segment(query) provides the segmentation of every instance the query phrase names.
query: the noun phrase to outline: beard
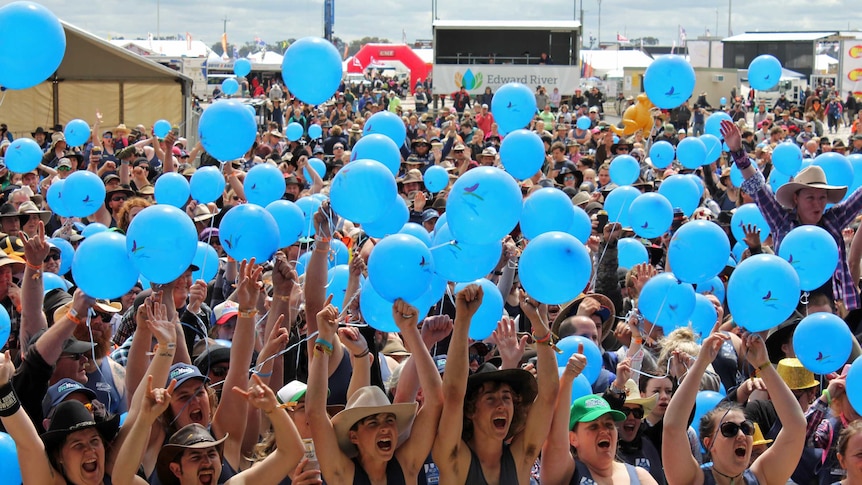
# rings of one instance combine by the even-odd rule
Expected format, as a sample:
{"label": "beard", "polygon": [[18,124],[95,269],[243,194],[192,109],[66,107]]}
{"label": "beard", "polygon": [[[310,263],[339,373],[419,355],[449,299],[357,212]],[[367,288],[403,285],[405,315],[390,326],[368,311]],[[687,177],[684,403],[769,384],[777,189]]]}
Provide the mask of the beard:
{"label": "beard", "polygon": [[[101,359],[108,355],[113,349],[111,328],[109,324],[103,324],[98,326],[104,330],[94,330],[92,335],[94,347],[95,359]],[[91,342],[90,331],[85,325],[79,325],[74,329],[73,336],[79,340],[86,342]],[[89,353],[87,357],[93,357]]]}

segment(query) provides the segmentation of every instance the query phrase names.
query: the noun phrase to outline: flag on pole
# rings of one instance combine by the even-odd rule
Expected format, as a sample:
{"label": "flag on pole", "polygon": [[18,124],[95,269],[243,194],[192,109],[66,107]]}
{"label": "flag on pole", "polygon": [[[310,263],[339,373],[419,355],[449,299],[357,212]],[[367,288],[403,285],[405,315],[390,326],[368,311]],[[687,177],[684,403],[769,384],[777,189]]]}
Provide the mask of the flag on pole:
{"label": "flag on pole", "polygon": [[255,43],[258,47],[263,48],[266,46],[266,42],[264,41],[260,38],[256,36],[254,39]]}
{"label": "flag on pole", "polygon": [[629,43],[629,39],[617,33],[617,41],[620,43]]}

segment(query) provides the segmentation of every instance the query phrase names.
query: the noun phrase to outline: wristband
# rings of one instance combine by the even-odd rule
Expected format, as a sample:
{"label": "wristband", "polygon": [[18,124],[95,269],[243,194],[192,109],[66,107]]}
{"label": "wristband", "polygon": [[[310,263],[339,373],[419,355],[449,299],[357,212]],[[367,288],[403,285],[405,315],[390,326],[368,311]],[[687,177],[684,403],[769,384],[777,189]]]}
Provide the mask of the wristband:
{"label": "wristband", "polygon": [[238,316],[241,318],[252,318],[260,312],[256,309],[254,309],[244,310],[240,309],[238,312]]}
{"label": "wristband", "polygon": [[827,406],[830,407],[832,402],[831,395],[827,388],[822,390],[821,396],[825,397],[827,402]]}
{"label": "wristband", "polygon": [[82,319],[78,318],[77,313],[74,309],[71,309],[66,315],[67,318],[71,321],[77,325],[81,325],[85,322]]}
{"label": "wristband", "polygon": [[496,271],[496,269],[493,273],[494,275],[501,276],[503,273],[503,271]]}
{"label": "wristband", "polygon": [[39,266],[31,264],[29,261],[25,261],[25,263],[26,267],[33,270],[37,272],[41,272],[42,270],[42,268],[40,264]]}
{"label": "wristband", "polygon": [[266,373],[264,373],[257,371],[254,373],[258,375],[258,377],[265,378],[267,378],[272,376],[272,372]]}
{"label": "wristband", "polygon": [[356,358],[361,358],[366,356],[370,354],[370,349],[366,348],[364,351],[359,354],[354,354],[353,357]]}
{"label": "wristband", "polygon": [[11,381],[0,387],[0,417],[9,417],[15,414],[21,406],[15,393]]}
{"label": "wristband", "polygon": [[319,345],[327,349],[330,354],[334,349],[334,347],[332,343],[324,339],[321,338],[317,338],[315,342],[315,346]]}
{"label": "wristband", "polygon": [[316,242],[329,243],[330,243],[331,239],[331,237],[316,236],[315,239]]}
{"label": "wristband", "polygon": [[332,350],[331,348],[326,346],[322,344],[316,343],[314,346],[313,351],[314,355],[321,354],[331,355],[333,351]]}

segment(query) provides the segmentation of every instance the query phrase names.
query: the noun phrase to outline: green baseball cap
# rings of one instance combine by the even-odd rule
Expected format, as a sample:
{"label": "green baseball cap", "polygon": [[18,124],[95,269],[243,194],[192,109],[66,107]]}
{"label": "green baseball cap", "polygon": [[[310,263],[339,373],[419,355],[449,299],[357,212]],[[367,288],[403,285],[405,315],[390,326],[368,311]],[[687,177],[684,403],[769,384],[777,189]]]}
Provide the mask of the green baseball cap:
{"label": "green baseball cap", "polygon": [[626,420],[626,415],[619,411],[612,409],[607,401],[599,395],[595,394],[591,394],[580,398],[574,401],[571,407],[570,414],[569,429],[572,429],[576,423],[596,421],[595,420],[606,414],[610,414],[614,421],[618,422]]}

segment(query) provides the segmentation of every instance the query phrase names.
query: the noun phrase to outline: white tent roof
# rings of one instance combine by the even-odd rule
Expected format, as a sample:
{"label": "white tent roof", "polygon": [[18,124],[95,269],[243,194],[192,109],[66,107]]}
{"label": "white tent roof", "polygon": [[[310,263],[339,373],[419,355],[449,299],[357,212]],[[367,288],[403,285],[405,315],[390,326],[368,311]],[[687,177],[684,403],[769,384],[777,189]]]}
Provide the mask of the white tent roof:
{"label": "white tent roof", "polygon": [[256,64],[270,64],[281,65],[283,60],[283,56],[275,52],[266,51],[264,52],[258,52],[248,55],[247,58],[251,61]]}
{"label": "white tent roof", "polygon": [[840,63],[837,59],[825,54],[818,54],[815,59],[815,70],[820,71],[827,71],[831,66]]}
{"label": "white tent roof", "polygon": [[110,40],[112,44],[119,47],[125,48],[144,56],[187,57],[208,57],[212,51],[203,41],[194,41],[188,42],[184,40]]}
{"label": "white tent roof", "polygon": [[591,66],[597,75],[602,75],[611,71],[620,70],[627,67],[645,68],[649,66],[653,60],[650,56],[639,50],[585,50],[580,53],[581,61]]}
{"label": "white tent roof", "polygon": [[836,35],[836,31],[822,32],[748,32],[730,37],[724,38],[721,42],[776,42],[799,41],[812,41]]}

